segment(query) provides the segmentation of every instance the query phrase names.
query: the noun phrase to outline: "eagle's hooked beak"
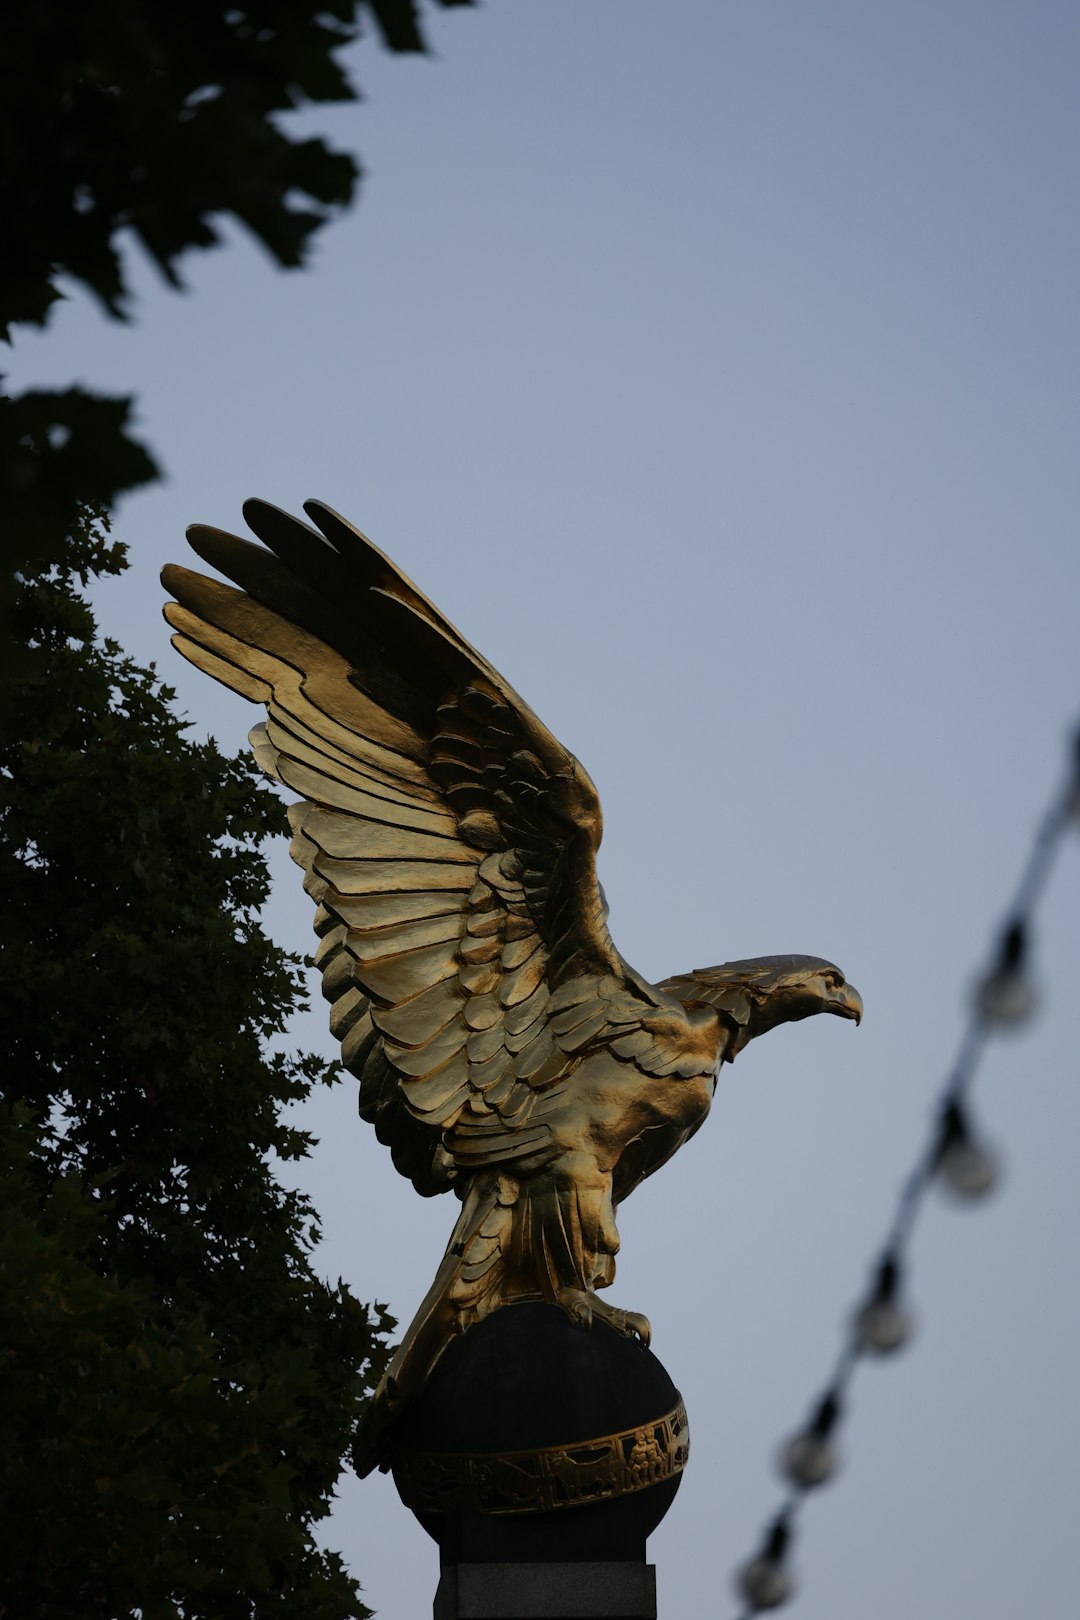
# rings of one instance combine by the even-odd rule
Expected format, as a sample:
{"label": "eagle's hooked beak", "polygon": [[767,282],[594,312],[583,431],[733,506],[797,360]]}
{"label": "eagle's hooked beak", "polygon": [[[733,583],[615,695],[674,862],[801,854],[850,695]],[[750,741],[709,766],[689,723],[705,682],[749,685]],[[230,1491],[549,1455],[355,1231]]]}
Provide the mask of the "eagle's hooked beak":
{"label": "eagle's hooked beak", "polygon": [[858,991],[851,985],[846,983],[836,989],[830,990],[826,1002],[825,1011],[854,1020],[858,1026],[861,1021],[863,1010],[863,1003]]}

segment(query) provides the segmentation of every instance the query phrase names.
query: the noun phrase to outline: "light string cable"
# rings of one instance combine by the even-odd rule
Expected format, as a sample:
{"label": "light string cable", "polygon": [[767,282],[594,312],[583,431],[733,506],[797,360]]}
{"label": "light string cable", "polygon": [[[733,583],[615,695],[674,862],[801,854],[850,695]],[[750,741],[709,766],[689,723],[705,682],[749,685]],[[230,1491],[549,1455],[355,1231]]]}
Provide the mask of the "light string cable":
{"label": "light string cable", "polygon": [[740,1620],[787,1603],[796,1591],[787,1562],[799,1514],[809,1492],[833,1475],[838,1462],[833,1442],[844,1417],[846,1396],[861,1357],[886,1354],[899,1348],[910,1335],[910,1322],[901,1302],[908,1246],[921,1201],[937,1177],[961,1198],[974,1199],[989,1191],[997,1179],[997,1167],[973,1126],[969,1094],[988,1038],[1000,1030],[1022,1024],[1035,1008],[1035,993],[1027,971],[1032,916],[1047,883],[1058,850],[1069,825],[1080,821],[1080,726],[1072,737],[1066,778],[1044,814],[1011,905],[1000,928],[989,966],[980,979],[955,1059],[933,1110],[929,1137],[902,1187],[891,1225],[870,1271],[870,1282],[851,1317],[848,1333],[823,1391],[812,1407],[809,1423],[784,1446],[780,1462],[789,1490],[765,1529],[757,1554],[738,1571],[736,1586],[741,1603]]}

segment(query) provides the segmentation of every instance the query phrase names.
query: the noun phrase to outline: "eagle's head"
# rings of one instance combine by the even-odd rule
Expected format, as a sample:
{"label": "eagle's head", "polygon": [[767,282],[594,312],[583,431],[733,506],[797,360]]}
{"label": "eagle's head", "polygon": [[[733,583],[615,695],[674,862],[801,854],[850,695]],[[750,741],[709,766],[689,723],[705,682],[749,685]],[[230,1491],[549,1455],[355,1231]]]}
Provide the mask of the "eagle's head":
{"label": "eagle's head", "polygon": [[698,969],[665,982],[662,988],[685,1004],[706,1004],[716,1009],[733,1034],[722,1055],[729,1062],[751,1041],[779,1024],[826,1012],[860,1022],[863,1010],[861,996],[833,963],[812,956],[786,955],[731,962],[714,967]]}

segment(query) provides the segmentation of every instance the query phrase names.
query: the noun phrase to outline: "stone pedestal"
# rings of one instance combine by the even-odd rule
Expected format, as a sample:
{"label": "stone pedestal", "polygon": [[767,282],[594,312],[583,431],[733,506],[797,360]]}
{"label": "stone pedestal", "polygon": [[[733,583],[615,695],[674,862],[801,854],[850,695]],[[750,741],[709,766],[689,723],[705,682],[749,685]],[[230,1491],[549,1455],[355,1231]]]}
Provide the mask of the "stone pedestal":
{"label": "stone pedestal", "polygon": [[616,1562],[471,1563],[444,1567],[434,1605],[434,1620],[657,1620],[655,1567],[638,1561]]}

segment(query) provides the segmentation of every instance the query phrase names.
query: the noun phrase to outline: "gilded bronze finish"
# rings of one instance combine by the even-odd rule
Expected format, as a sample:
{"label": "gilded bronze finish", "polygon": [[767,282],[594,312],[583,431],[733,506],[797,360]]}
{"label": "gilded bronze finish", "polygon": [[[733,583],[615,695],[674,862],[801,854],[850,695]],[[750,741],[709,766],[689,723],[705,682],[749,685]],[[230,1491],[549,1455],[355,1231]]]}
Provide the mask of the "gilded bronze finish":
{"label": "gilded bronze finish", "polygon": [[496,1515],[545,1512],[583,1506],[640,1491],[675,1476],[685,1468],[689,1454],[689,1428],[682,1401],[657,1421],[585,1442],[498,1454],[421,1452],[399,1448],[394,1452],[394,1475],[402,1500],[414,1510],[436,1514],[461,1507]]}
{"label": "gilded bronze finish", "polygon": [[[615,1278],[617,1206],[705,1121],[721,1065],[775,1025],[823,1011],[859,1020],[862,1002],[834,964],[810,956],[782,956],[732,962],[649,984],[621,957],[609,934],[595,865],[603,818],[589,775],[495,670],[365,536],[319,502],[306,504],[317,530],[260,501],[249,501],[244,515],[267,549],[203,525],[188,531],[193,548],[241,589],[174,566],[162,576],[177,599],[165,608],[177,648],[200,668],[268,711],[250,737],[259,764],[301,798],[290,808],[294,854],[316,908],[317,962],[344,1063],[360,1080],[360,1112],[390,1149],[396,1166],[425,1196],[453,1189],[462,1206],[438,1273],[377,1392],[357,1463],[362,1472],[385,1460],[387,1428],[455,1335],[512,1300],[558,1302],[585,1328],[598,1316],[648,1343],[648,1319],[605,1303],[597,1294]],[[702,1239],[687,1231],[687,1256]]]}

